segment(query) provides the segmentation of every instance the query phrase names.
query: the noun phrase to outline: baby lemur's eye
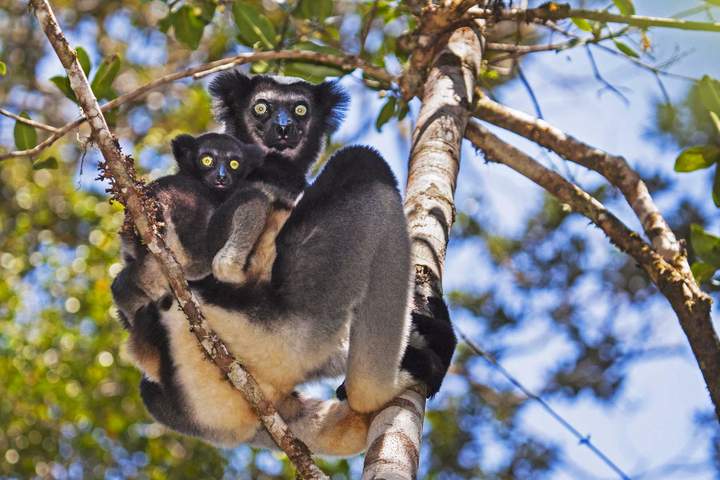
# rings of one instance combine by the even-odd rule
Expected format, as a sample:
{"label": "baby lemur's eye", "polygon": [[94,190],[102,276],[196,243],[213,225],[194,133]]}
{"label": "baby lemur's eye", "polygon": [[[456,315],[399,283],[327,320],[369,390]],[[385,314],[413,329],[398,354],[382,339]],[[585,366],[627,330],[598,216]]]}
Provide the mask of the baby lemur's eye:
{"label": "baby lemur's eye", "polygon": [[301,104],[300,104],[295,107],[294,111],[296,115],[301,117],[306,115],[308,110],[306,106]]}
{"label": "baby lemur's eye", "polygon": [[200,161],[203,166],[209,167],[213,165],[214,161],[212,157],[208,155],[204,156],[203,156]]}
{"label": "baby lemur's eye", "polygon": [[236,170],[239,168],[240,164],[238,160],[237,160],[234,159],[229,162],[229,166],[232,170]]}
{"label": "baby lemur's eye", "polygon": [[256,115],[262,115],[267,112],[268,108],[267,104],[263,102],[259,102],[254,105],[253,109]]}

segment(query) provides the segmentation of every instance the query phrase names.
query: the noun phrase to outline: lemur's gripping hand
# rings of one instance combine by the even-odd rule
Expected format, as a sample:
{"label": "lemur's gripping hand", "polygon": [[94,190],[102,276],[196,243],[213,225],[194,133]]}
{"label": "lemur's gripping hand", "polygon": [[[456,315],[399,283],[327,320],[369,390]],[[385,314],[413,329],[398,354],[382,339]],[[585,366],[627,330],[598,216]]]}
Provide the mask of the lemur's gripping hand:
{"label": "lemur's gripping hand", "polygon": [[265,226],[271,207],[270,200],[260,190],[250,189],[243,189],[233,194],[216,212],[211,219],[209,231],[214,238],[209,246],[214,253],[212,264],[212,273],[219,281],[237,284],[245,283],[248,258]]}

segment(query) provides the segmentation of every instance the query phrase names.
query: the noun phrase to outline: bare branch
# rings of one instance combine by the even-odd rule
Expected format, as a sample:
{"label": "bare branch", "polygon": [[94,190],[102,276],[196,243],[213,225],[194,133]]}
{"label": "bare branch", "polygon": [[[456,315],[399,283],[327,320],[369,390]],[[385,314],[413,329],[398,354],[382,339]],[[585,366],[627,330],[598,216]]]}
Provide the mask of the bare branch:
{"label": "bare branch", "polygon": [[691,21],[676,18],[654,17],[615,14],[602,10],[573,9],[569,4],[560,4],[552,2],[548,2],[536,8],[526,9],[516,8],[501,10],[498,14],[497,10],[477,8],[470,10],[476,18],[503,20],[515,20],[521,22],[528,22],[566,19],[571,18],[579,18],[607,23],[618,23],[643,28],[657,27],[698,31],[720,32],[720,23]]}
{"label": "bare branch", "polygon": [[[130,92],[124,94],[103,105],[99,110],[106,112],[120,106],[138,99],[150,92],[175,81],[190,77],[196,80],[211,74],[236,67],[236,66],[257,61],[294,60],[333,65],[349,72],[355,69],[361,69],[367,76],[391,85],[396,79],[384,69],[371,65],[365,61],[355,56],[338,56],[309,51],[285,50],[283,51],[269,51],[245,53],[211,62],[162,76]],[[19,157],[31,157],[38,154],[69,132],[73,130],[85,122],[86,118],[82,117],[71,122],[62,127],[34,148],[26,150],[8,152],[0,155],[0,160]]]}
{"label": "bare branch", "polygon": [[54,133],[59,132],[59,129],[21,116],[13,113],[7,110],[0,108],[0,114],[16,120],[17,121],[33,127]]}
{"label": "bare branch", "polygon": [[47,0],[30,0],[38,20],[68,75],[71,87],[90,124],[94,140],[103,154],[105,162],[101,167],[103,176],[111,180],[113,193],[127,208],[144,243],[159,261],[172,290],[188,319],[190,326],[204,352],[220,369],[236,389],[240,391],[258,415],[262,423],[278,446],[284,450],[303,478],[322,479],[327,478],[312,461],[310,452],[304,444],[294,437],[271,403],[266,400],[258,384],[231,355],[217,335],[208,327],[197,302],[190,292],[181,268],[164,242],[150,214],[150,203],[145,195],[141,184],[135,178],[132,159],[123,155],[116,138],[111,133],[75,53],[70,47],[60,28]]}
{"label": "bare branch", "polygon": [[717,415],[720,420],[720,341],[714,329],[710,315],[711,303],[709,296],[700,290],[692,277],[687,275],[673,264],[668,262],[594,198],[558,174],[546,168],[521,151],[503,141],[476,122],[470,122],[465,135],[475,146],[483,151],[487,160],[505,164],[544,188],[577,211],[586,216],[606,234],[614,245],[634,258],[670,303],[678,318],[702,373]]}

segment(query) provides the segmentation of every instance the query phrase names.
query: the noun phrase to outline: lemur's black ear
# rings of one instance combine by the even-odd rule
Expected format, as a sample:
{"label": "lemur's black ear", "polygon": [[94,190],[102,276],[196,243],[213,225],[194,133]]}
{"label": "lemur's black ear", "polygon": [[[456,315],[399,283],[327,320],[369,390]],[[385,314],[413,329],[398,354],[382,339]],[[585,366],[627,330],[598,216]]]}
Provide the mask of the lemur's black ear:
{"label": "lemur's black ear", "polygon": [[350,99],[348,94],[338,81],[327,81],[313,86],[314,91],[315,101],[319,107],[324,116],[324,121],[325,133],[332,133],[339,127],[343,119],[348,108]]}
{"label": "lemur's black ear", "polygon": [[240,107],[241,101],[250,91],[252,79],[246,75],[236,70],[221,73],[212,80],[209,85],[209,92],[215,100],[216,118],[228,126],[234,126],[241,116]]}
{"label": "lemur's black ear", "polygon": [[188,173],[192,173],[194,170],[194,160],[197,155],[197,141],[195,137],[187,134],[181,134],[172,140],[171,145],[174,156],[181,172]]}

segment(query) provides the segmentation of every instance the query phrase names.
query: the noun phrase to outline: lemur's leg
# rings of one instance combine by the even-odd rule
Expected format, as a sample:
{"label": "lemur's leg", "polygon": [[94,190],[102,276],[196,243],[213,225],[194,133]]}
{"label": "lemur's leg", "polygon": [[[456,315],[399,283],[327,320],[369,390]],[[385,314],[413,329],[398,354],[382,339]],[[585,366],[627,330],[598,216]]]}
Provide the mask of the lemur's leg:
{"label": "lemur's leg", "polygon": [[[305,443],[314,455],[353,456],[362,452],[365,448],[370,419],[370,415],[358,413],[350,409],[347,403],[334,400],[319,400],[305,397],[294,392],[276,406],[281,416],[287,423],[294,435]],[[253,446],[273,449],[277,447],[264,428],[260,428],[250,442]]]}
{"label": "lemur's leg", "polygon": [[110,286],[114,302],[120,312],[127,320],[131,321],[138,309],[160,298],[168,292],[168,285],[157,261],[151,254],[145,253],[128,263],[115,278]]}
{"label": "lemur's leg", "polygon": [[351,147],[336,153],[313,185],[307,189],[278,237],[278,256],[273,270],[272,285],[289,310],[317,320],[319,331],[340,329],[350,317],[351,325],[348,370],[346,383],[350,405],[355,410],[365,412],[377,409],[409,385],[420,382],[399,369],[409,334],[410,261],[407,228],[395,179],[386,163],[374,150],[362,147]]}
{"label": "lemur's leg", "polygon": [[219,207],[211,218],[208,230],[208,246],[213,254],[212,271],[214,275],[218,280],[229,283],[242,284],[246,282],[246,270],[249,257],[253,249],[265,227],[271,208],[270,200],[260,190],[250,189],[242,189],[235,193]]}
{"label": "lemur's leg", "polygon": [[249,256],[245,276],[247,282],[269,282],[271,277],[272,267],[276,258],[277,253],[276,246],[276,238],[290,215],[291,209],[274,205],[269,214],[265,225],[262,232]]}

